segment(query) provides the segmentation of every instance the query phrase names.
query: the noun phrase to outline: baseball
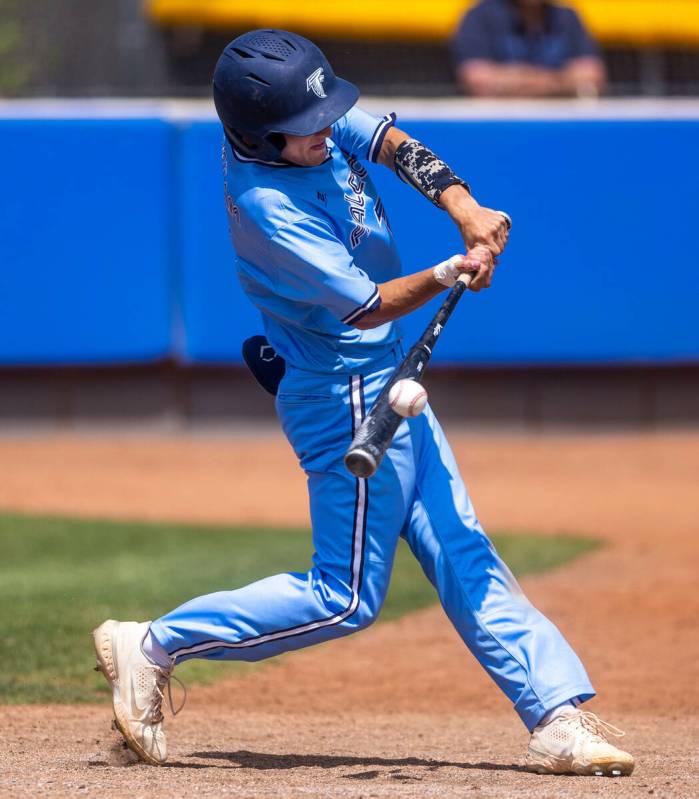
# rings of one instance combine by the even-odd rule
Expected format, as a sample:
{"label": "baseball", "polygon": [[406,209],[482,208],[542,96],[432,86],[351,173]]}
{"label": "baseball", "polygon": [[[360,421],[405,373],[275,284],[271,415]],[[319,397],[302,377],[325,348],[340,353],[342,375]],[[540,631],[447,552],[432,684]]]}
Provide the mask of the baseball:
{"label": "baseball", "polygon": [[414,417],[422,413],[426,405],[428,397],[426,389],[419,383],[411,379],[403,379],[396,382],[391,388],[389,392],[389,404],[393,411],[403,417]]}

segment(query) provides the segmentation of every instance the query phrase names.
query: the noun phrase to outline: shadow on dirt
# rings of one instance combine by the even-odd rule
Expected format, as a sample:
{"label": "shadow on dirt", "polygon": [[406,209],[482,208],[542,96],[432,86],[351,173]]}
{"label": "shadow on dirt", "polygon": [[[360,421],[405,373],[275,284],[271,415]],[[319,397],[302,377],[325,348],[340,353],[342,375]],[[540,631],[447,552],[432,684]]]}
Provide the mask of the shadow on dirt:
{"label": "shadow on dirt", "polygon": [[[372,767],[421,767],[430,772],[442,768],[456,768],[473,770],[526,772],[525,767],[517,764],[504,764],[485,762],[459,762],[425,759],[415,757],[399,758],[364,757],[346,755],[280,754],[264,753],[242,750],[234,752],[194,752],[189,757],[204,760],[217,760],[226,761],[234,767],[262,770],[282,770],[311,767],[326,769],[357,766]],[[375,771],[369,771],[345,776],[356,779],[370,779],[387,772]],[[208,764],[172,762],[165,765],[182,768],[206,768]],[[231,768],[231,765],[215,766],[211,767]]]}

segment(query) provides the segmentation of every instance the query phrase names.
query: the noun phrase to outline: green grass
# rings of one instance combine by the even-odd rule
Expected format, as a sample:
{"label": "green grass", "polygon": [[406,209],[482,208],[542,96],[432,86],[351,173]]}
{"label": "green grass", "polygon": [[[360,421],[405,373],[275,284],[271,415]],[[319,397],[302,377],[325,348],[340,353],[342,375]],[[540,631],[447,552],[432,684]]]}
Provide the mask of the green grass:
{"label": "green grass", "polygon": [[[282,571],[306,571],[312,551],[308,531],[234,527],[197,526],[0,515],[0,628],[2,632],[2,662],[0,666],[0,704],[100,701],[108,692],[102,676],[94,673],[90,631],[105,618],[142,620],[159,616],[191,597],[243,585],[253,580]],[[597,546],[587,538],[494,535],[496,547],[515,573],[520,575],[549,569]],[[380,619],[389,620],[437,601],[436,594],[402,541],[397,554],[390,591]],[[177,675],[188,682],[208,682],[252,666],[240,663],[214,663],[198,660],[181,665]]]}

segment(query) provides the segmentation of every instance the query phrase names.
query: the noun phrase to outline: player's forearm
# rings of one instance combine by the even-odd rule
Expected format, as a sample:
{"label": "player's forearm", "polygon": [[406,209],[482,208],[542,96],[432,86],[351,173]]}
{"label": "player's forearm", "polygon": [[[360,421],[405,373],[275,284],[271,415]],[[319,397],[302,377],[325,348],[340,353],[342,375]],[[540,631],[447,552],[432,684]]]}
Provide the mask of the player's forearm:
{"label": "player's forearm", "polygon": [[433,267],[425,270],[389,281],[378,285],[381,301],[380,307],[357,322],[354,326],[360,329],[370,329],[406,315],[424,304],[446,288],[435,277]]}
{"label": "player's forearm", "polygon": [[[506,246],[510,224],[508,218],[499,212],[481,207],[471,195],[469,186],[448,165],[426,146],[399,129],[392,128],[387,133],[379,155],[379,162],[392,169],[405,182],[411,185],[436,206],[447,211],[457,226],[468,249],[478,245],[486,246],[493,257],[498,256]],[[490,284],[494,263],[492,257],[487,268],[479,271],[471,287],[475,292]]]}

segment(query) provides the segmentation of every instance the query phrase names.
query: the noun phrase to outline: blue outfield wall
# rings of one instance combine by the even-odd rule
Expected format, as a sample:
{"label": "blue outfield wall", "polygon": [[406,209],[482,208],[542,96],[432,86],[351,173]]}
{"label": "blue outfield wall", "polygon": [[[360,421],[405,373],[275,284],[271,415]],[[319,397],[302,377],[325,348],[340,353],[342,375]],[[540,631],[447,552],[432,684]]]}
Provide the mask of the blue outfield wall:
{"label": "blue outfield wall", "polygon": [[2,166],[2,196],[0,209],[0,364],[42,364],[136,362],[164,358],[171,352],[173,217],[176,208],[173,191],[174,133],[170,124],[157,120],[0,120],[0,162]]}
{"label": "blue outfield wall", "polygon": [[[0,364],[107,363],[153,360],[171,355],[188,362],[239,363],[242,339],[261,330],[261,321],[237,284],[222,199],[219,126],[211,121],[112,120],[26,121],[0,119],[3,191],[0,224]],[[514,219],[513,234],[491,290],[466,297],[435,352],[435,362],[479,364],[673,362],[699,360],[699,241],[693,233],[699,168],[699,120],[651,121],[540,120],[410,121],[403,127],[435,148],[467,178],[480,202],[507,210]],[[447,215],[431,206],[386,170],[376,167],[371,172],[383,196],[407,271],[424,268],[463,248]],[[420,334],[436,302],[403,323],[408,341]]]}

